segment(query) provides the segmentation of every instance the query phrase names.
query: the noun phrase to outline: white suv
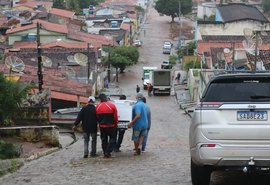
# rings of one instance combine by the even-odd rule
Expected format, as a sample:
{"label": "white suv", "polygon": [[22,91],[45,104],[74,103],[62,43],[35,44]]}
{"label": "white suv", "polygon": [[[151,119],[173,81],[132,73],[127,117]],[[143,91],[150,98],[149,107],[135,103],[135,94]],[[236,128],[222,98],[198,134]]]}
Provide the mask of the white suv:
{"label": "white suv", "polygon": [[212,171],[217,170],[241,170],[244,172],[260,171],[269,172],[270,168],[270,73],[238,73],[236,74],[225,74],[213,77],[208,84],[194,112],[191,122],[189,136],[191,159],[191,176],[193,185],[209,185]]}

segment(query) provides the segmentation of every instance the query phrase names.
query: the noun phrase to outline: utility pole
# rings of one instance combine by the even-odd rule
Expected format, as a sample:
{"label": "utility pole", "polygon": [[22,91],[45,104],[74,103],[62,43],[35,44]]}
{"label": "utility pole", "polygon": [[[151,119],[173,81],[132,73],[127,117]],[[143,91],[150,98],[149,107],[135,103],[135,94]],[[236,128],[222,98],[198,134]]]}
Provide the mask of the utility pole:
{"label": "utility pole", "polygon": [[89,85],[90,71],[90,45],[88,42],[87,47],[87,82]]}
{"label": "utility pole", "polygon": [[[181,1],[179,1],[179,8],[178,6],[179,12],[178,11],[179,17],[179,29],[178,44],[178,49],[182,48],[181,47],[181,29],[182,25],[181,18]],[[178,54],[178,58],[180,64],[180,57]]]}
{"label": "utility pole", "polygon": [[257,62],[258,50],[257,52],[258,48],[258,31],[256,31],[255,34],[256,43],[255,44],[255,59],[254,63],[255,67],[254,72],[256,72],[257,68],[256,70],[257,66]]}
{"label": "utility pole", "polygon": [[42,90],[43,81],[42,66],[41,48],[40,47],[40,28],[41,24],[37,22],[37,46],[38,62],[38,69],[37,73],[38,77],[38,87],[40,93]]}
{"label": "utility pole", "polygon": [[110,62],[111,58],[110,56],[111,54],[111,48],[109,48],[108,59],[108,70],[107,71],[108,81],[110,84],[110,72],[111,64],[111,60]]}

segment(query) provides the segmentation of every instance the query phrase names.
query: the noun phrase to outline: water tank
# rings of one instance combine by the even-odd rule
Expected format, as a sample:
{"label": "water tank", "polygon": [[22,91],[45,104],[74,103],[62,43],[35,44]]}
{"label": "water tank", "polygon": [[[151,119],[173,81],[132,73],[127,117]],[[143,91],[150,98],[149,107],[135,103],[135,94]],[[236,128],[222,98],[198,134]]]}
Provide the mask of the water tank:
{"label": "water tank", "polygon": [[118,28],[118,22],[116,21],[111,21],[111,27],[114,28]]}

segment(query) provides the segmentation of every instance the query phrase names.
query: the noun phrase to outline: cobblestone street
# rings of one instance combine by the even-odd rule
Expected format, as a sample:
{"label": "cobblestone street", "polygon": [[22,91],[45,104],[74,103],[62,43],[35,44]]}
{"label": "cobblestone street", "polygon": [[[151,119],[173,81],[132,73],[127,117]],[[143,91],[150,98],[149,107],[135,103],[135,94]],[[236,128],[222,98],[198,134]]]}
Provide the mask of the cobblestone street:
{"label": "cobblestone street", "polygon": [[[177,42],[170,37],[170,24],[171,18],[166,16],[161,16],[151,7],[146,15],[146,19],[142,26],[141,31],[145,30],[145,34],[140,34],[139,39],[142,40],[143,45],[140,49],[140,60],[135,66],[131,66],[125,69],[125,73],[119,74],[119,82],[114,82],[110,84],[110,88],[120,91],[127,96],[127,99],[135,100],[137,83],[141,87],[141,91],[146,97],[152,113],[152,126],[149,135],[146,152],[139,156],[133,156],[133,143],[131,140],[131,129],[127,130],[125,134],[121,152],[116,153],[112,153],[112,158],[104,159],[102,152],[100,138],[98,138],[97,149],[99,157],[83,159],[83,140],[82,135],[76,133],[78,141],[73,144],[53,153],[35,160],[28,162],[16,172],[12,173],[0,178],[0,185],[73,185],[77,184],[84,185],[186,185],[192,185],[190,175],[190,164],[189,145],[188,140],[190,117],[181,110],[174,95],[168,96],[154,96],[148,97],[146,91],[142,90],[142,66],[156,66],[160,69],[160,65],[163,60],[168,60],[169,55],[162,54],[162,45],[164,40],[169,40],[175,44]],[[211,181],[211,185],[251,185],[254,181],[243,174],[235,173],[229,173],[223,174],[216,171]],[[173,70],[180,70],[179,64],[174,66]],[[68,136],[60,142],[67,144]],[[254,185],[262,185],[262,183],[255,181]]]}
{"label": "cobblestone street", "polygon": [[[183,114],[177,104],[174,96],[154,96],[147,98],[147,102],[151,108],[152,112],[152,126],[149,136],[149,140],[146,151],[140,156],[133,156],[133,143],[131,140],[131,130],[127,130],[123,140],[122,152],[118,153],[113,153],[112,159],[103,159],[100,141],[98,138],[98,151],[99,157],[83,159],[83,140],[81,136],[77,134],[79,139],[76,143],[57,152],[27,163],[19,170],[0,179],[2,185],[25,184],[41,185],[50,184],[67,184],[142,184],[185,184],[190,185],[188,141],[188,135],[189,117]],[[170,39],[165,35],[169,35],[169,17],[160,17],[153,8],[147,14],[147,18],[143,27],[146,31],[146,37],[140,36],[140,38],[143,42],[143,47],[140,48],[141,56],[139,63],[126,69],[124,73],[119,75],[119,83],[111,84],[111,87],[119,87],[124,94],[126,94],[128,99],[135,99],[136,92],[135,90],[136,84],[142,85],[142,66],[160,66],[162,59],[166,59],[168,55],[162,55],[162,43],[164,39]],[[154,18],[159,16],[159,20]],[[160,28],[163,24],[164,28]],[[168,33],[164,32],[165,29]]]}

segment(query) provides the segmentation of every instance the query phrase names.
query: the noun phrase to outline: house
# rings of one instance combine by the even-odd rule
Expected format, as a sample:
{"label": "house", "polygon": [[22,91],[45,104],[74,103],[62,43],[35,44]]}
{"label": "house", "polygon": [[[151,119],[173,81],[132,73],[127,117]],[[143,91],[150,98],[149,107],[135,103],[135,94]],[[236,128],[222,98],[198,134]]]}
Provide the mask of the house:
{"label": "house", "polygon": [[[195,38],[197,42],[197,54],[204,56],[209,56],[204,58],[209,68],[214,68],[222,65],[217,65],[219,57],[215,57],[215,55],[220,55],[220,53],[216,53],[212,54],[210,53],[215,51],[214,48],[220,48],[224,51],[229,51],[229,55],[231,56],[230,60],[234,60],[234,67],[239,67],[239,69],[246,68],[250,61],[247,60],[247,56],[243,56],[243,53],[250,52],[252,51],[254,54],[255,48],[255,38],[257,31],[266,30],[270,30],[270,25],[268,20],[256,7],[249,5],[233,3],[235,4],[231,4],[217,5],[215,17],[215,21],[197,21],[197,27],[196,31]],[[269,48],[269,44],[268,39],[261,39],[269,36],[270,35],[263,36],[258,32],[259,37],[261,42],[257,47],[261,49],[264,48]],[[226,53],[223,52],[221,58],[220,62],[222,63]],[[243,62],[244,59],[247,62]]]}
{"label": "house", "polygon": [[50,22],[64,25],[68,23],[72,20],[73,20],[75,14],[76,13],[71,11],[65,10],[54,8],[53,8],[49,11],[48,20]]}
{"label": "house", "polygon": [[[51,97],[52,111],[62,108],[74,107],[78,106],[78,103],[87,103],[87,99],[93,92],[93,88],[92,84],[87,84],[78,82],[65,78],[65,74],[60,69],[48,68],[42,68],[43,79],[43,83],[42,88],[46,88],[50,89],[51,93]],[[33,82],[38,85],[38,78],[37,73],[38,69],[37,66],[29,65],[25,65],[24,73],[19,76],[19,82],[24,83]],[[9,74],[9,69],[5,65],[1,63],[0,66],[4,73]]]}
{"label": "house", "polygon": [[12,1],[10,0],[0,0],[0,10],[9,10],[12,6]]}
{"label": "house", "polygon": [[51,1],[42,1],[26,0],[19,0],[21,1],[14,0],[12,10],[34,10],[36,8],[42,7],[46,8],[46,10],[52,9],[51,8],[53,4],[53,2]]}

